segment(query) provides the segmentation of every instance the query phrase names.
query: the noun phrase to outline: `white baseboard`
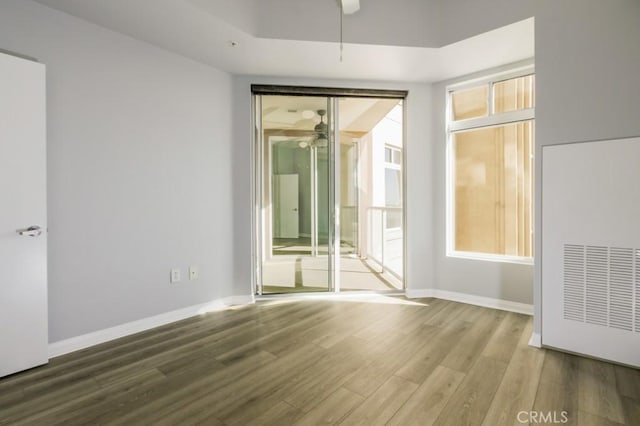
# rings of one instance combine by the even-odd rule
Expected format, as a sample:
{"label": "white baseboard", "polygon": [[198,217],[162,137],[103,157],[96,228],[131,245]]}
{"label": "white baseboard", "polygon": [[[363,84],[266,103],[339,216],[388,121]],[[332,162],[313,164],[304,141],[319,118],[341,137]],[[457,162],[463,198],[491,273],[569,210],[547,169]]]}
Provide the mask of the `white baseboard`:
{"label": "white baseboard", "polygon": [[540,348],[542,347],[541,340],[541,334],[539,333],[534,333],[536,332],[532,333],[532,334],[528,344],[533,347]]}
{"label": "white baseboard", "polygon": [[255,296],[253,295],[245,295],[243,296],[232,296],[225,299],[227,305],[235,306],[238,305],[247,305],[254,304],[255,302]]}
{"label": "white baseboard", "polygon": [[454,292],[437,289],[424,289],[416,290],[406,289],[406,296],[409,298],[425,298],[430,297],[470,304],[529,315],[533,315],[534,310],[533,305],[516,302],[484,297],[470,294]]}
{"label": "white baseboard", "polygon": [[431,289],[421,289],[417,290],[413,289],[406,289],[405,294],[407,298],[425,298],[436,297],[435,294],[435,290]]}
{"label": "white baseboard", "polygon": [[133,334],[178,321],[210,312],[223,309],[229,306],[236,305],[253,304],[254,300],[253,296],[234,296],[220,299],[206,303],[192,306],[149,317],[101,330],[74,337],[49,344],[48,349],[50,359],[56,357]]}
{"label": "white baseboard", "polygon": [[[255,303],[255,297],[251,295],[229,297],[172,311],[82,335],[49,344],[49,357],[52,358],[90,347],[116,339],[195,316],[237,305],[246,305]],[[509,311],[531,315],[533,314],[533,306],[526,304],[466,294],[433,289],[407,290],[405,295],[409,298],[421,298],[432,297],[464,303]],[[539,334],[534,333],[529,341],[530,346],[541,347],[541,340]]]}

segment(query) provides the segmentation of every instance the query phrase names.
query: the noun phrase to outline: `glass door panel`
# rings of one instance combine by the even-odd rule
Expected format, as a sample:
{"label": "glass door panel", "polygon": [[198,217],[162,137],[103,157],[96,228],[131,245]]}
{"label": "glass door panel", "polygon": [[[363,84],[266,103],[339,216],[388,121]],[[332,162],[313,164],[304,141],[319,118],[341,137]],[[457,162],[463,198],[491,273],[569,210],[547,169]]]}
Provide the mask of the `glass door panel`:
{"label": "glass door panel", "polygon": [[403,250],[404,246],[403,213],[403,176],[402,169],[403,147],[403,102],[397,99],[357,98],[344,98],[339,101],[338,115],[339,131],[339,172],[336,177],[339,190],[340,232],[340,257],[339,268],[340,290],[345,291],[363,290],[374,291],[395,291],[403,289]]}
{"label": "glass door panel", "polygon": [[327,291],[331,290],[329,244],[332,226],[330,211],[330,161],[332,150],[329,142],[328,125],[329,98],[323,97],[276,96],[258,95],[256,112],[258,124],[257,155],[258,186],[261,192],[258,213],[261,244],[260,263],[258,270],[261,271],[258,293],[263,294]]}

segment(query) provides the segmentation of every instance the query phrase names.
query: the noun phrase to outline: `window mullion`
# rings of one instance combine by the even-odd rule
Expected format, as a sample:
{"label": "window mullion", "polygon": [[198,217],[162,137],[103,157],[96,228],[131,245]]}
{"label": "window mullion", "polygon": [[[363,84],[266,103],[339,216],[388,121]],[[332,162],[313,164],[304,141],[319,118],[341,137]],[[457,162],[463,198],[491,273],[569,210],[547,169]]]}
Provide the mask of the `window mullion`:
{"label": "window mullion", "polygon": [[494,97],[494,83],[489,81],[488,86],[488,101],[487,99],[488,104],[487,106],[488,116],[490,117],[494,116],[495,112]]}
{"label": "window mullion", "polygon": [[513,111],[492,115],[487,117],[483,117],[464,120],[449,123],[449,132],[455,132],[465,130],[469,130],[477,128],[494,126],[512,123],[522,121],[533,120],[535,117],[535,111],[532,107],[531,109]]}

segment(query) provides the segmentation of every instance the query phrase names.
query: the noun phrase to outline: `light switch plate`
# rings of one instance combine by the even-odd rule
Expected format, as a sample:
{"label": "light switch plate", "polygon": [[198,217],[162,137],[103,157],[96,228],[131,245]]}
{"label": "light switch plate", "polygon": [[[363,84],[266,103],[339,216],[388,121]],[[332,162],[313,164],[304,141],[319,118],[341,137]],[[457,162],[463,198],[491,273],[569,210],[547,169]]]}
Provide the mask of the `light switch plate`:
{"label": "light switch plate", "polygon": [[176,283],[181,281],[181,273],[180,269],[179,269],[175,268],[177,269],[172,269],[170,275],[170,282],[172,283]]}
{"label": "light switch plate", "polygon": [[199,271],[197,266],[190,266],[189,271],[189,279],[192,280],[197,280],[199,277]]}

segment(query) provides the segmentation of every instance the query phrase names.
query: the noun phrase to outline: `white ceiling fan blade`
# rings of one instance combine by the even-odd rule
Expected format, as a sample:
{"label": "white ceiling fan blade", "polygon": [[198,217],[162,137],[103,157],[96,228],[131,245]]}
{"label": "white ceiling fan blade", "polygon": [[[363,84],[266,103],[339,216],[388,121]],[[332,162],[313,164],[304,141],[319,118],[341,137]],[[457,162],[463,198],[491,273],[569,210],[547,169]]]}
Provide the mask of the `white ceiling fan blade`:
{"label": "white ceiling fan blade", "polygon": [[354,13],[358,11],[360,7],[359,0],[340,0],[342,5],[342,10],[344,14],[350,14]]}

